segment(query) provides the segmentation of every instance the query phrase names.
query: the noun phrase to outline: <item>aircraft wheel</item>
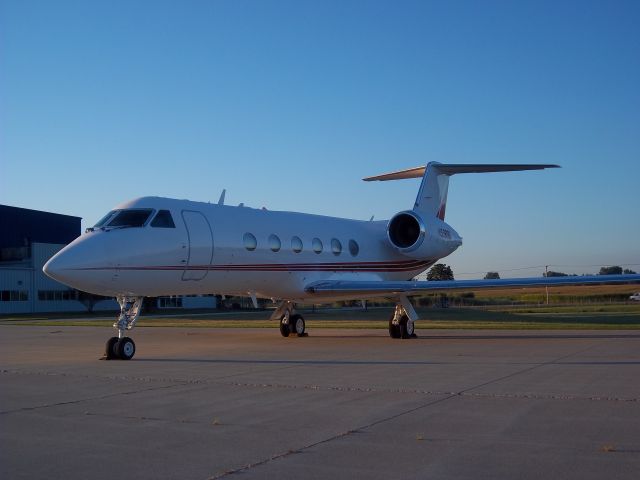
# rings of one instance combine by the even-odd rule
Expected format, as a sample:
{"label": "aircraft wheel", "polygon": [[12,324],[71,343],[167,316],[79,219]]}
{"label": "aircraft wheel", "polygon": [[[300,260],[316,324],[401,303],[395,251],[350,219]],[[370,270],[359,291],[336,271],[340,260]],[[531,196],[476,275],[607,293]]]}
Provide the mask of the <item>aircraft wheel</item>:
{"label": "aircraft wheel", "polygon": [[403,315],[400,320],[399,326],[400,328],[401,338],[406,339],[414,337],[414,322],[410,320],[406,315]]}
{"label": "aircraft wheel", "polygon": [[[290,333],[290,324],[288,323],[284,323],[284,315],[280,320],[280,332],[283,337],[288,337]],[[293,317],[290,317],[290,323],[292,318]]]}
{"label": "aircraft wheel", "polygon": [[391,338],[401,338],[401,336],[400,325],[394,325],[393,323],[393,319],[394,315],[392,314],[389,320],[389,334]]}
{"label": "aircraft wheel", "polygon": [[118,355],[117,345],[119,338],[114,336],[109,339],[105,345],[105,349],[104,358],[108,360],[117,359]]}
{"label": "aircraft wheel", "polygon": [[118,357],[123,360],[130,360],[134,356],[136,348],[134,342],[131,338],[127,337],[123,337],[117,344]]}
{"label": "aircraft wheel", "polygon": [[300,337],[304,335],[305,331],[305,323],[304,319],[301,315],[297,314],[290,317],[290,325],[295,333]]}

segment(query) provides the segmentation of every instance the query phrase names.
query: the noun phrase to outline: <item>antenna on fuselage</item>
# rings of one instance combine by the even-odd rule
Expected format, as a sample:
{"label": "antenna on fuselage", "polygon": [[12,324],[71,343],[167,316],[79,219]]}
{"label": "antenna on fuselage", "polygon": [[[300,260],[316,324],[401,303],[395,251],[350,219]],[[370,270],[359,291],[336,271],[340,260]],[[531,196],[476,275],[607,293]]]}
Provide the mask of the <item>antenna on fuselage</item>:
{"label": "antenna on fuselage", "polygon": [[218,201],[218,205],[224,205],[226,190],[227,189],[223,189],[220,196]]}

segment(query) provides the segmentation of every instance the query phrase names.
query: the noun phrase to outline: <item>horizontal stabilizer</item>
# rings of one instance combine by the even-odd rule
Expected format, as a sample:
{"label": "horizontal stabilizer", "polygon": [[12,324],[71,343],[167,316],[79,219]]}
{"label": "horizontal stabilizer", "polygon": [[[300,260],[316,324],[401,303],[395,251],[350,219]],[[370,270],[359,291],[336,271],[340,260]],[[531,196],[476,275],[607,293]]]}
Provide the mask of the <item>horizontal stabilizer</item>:
{"label": "horizontal stabilizer", "polygon": [[384,181],[423,177],[413,209],[417,213],[422,214],[428,217],[432,215],[444,221],[447,199],[449,177],[456,174],[469,173],[482,173],[539,170],[550,168],[559,168],[559,165],[549,164],[443,164],[436,162],[431,162],[427,165],[365,178],[364,181]]}
{"label": "horizontal stabilizer", "polygon": [[427,166],[422,166],[409,169],[388,173],[376,176],[368,177],[362,179],[365,181],[380,181],[395,180],[413,178],[419,178],[423,177],[426,167]]}
{"label": "horizontal stabilizer", "polygon": [[[560,165],[548,164],[436,164],[440,174],[449,175],[468,173],[480,173],[503,172],[515,171],[538,170],[549,168],[560,168]],[[384,181],[423,177],[426,170],[427,166],[422,166],[365,178],[364,181]]]}

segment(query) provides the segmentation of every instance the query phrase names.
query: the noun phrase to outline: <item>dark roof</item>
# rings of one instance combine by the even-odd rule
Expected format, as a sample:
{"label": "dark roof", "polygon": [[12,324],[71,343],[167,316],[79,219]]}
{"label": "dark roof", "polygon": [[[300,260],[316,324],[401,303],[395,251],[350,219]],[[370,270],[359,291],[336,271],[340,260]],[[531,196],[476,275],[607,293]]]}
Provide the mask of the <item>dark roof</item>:
{"label": "dark roof", "polygon": [[0,205],[0,247],[18,247],[25,246],[32,242],[60,244],[68,244],[81,234],[81,217],[71,216],[4,205]]}

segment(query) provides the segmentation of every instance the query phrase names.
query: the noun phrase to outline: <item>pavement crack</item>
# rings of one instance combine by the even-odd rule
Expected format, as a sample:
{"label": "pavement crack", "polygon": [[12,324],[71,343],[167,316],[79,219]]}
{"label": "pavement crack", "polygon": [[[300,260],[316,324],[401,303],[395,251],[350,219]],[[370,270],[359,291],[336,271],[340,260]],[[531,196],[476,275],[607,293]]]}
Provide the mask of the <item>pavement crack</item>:
{"label": "pavement crack", "polygon": [[589,347],[567,354],[546,362],[538,363],[531,366],[491,380],[459,391],[458,394],[461,395],[480,388],[523,374],[545,366],[552,365],[560,362],[565,359],[587,351],[596,347],[597,343],[589,346]]}
{"label": "pavement crack", "polygon": [[[319,441],[313,442],[305,445],[299,448],[293,449],[278,453],[258,461],[246,464],[238,468],[227,470],[219,474],[209,477],[208,480],[216,480],[230,475],[244,472],[249,470],[289,456],[348,436],[360,431],[367,430],[379,425],[396,419],[423,409],[445,402],[453,398],[458,398],[464,396],[480,397],[484,394],[470,394],[471,391],[530,371],[548,365],[554,364],[572,356],[594,348],[598,344],[593,344],[586,348],[557,358],[549,361],[536,364],[532,366],[459,391],[446,393],[444,397],[427,402],[417,406],[377,420],[350,430],[345,431]],[[261,385],[264,387],[273,387],[273,385]],[[637,401],[635,398],[627,401]],[[291,388],[291,386],[284,386],[284,388]],[[252,386],[259,386],[259,384],[255,384]]]}
{"label": "pavement crack", "polygon": [[143,389],[139,389],[121,392],[112,393],[100,396],[86,398],[48,404],[25,407],[10,410],[0,411],[0,415],[5,415],[20,412],[31,411],[48,408],[69,405],[78,405],[87,402],[106,399],[123,395],[133,395],[150,391],[168,389],[183,386],[185,384],[177,384],[173,385],[169,385],[152,387]]}
{"label": "pavement crack", "polygon": [[209,477],[207,480],[215,480],[234,474],[243,472],[279,459],[284,458],[297,453],[300,453],[311,448],[348,436],[358,431],[358,429],[353,430],[348,430],[327,438],[308,444],[296,449],[291,449],[284,452],[278,453],[264,459],[244,465],[235,469],[231,469]]}
{"label": "pavement crack", "polygon": [[210,477],[206,480],[216,480],[233,474],[240,473],[276,460],[284,458],[297,453],[301,453],[307,450],[321,445],[326,444],[372,427],[384,422],[391,420],[420,409],[446,400],[457,395],[451,395],[442,399],[438,399],[428,403],[383,419],[352,429],[347,430],[321,440],[307,444],[299,448],[289,450],[275,454],[267,458],[247,464],[235,469],[231,469]]}

